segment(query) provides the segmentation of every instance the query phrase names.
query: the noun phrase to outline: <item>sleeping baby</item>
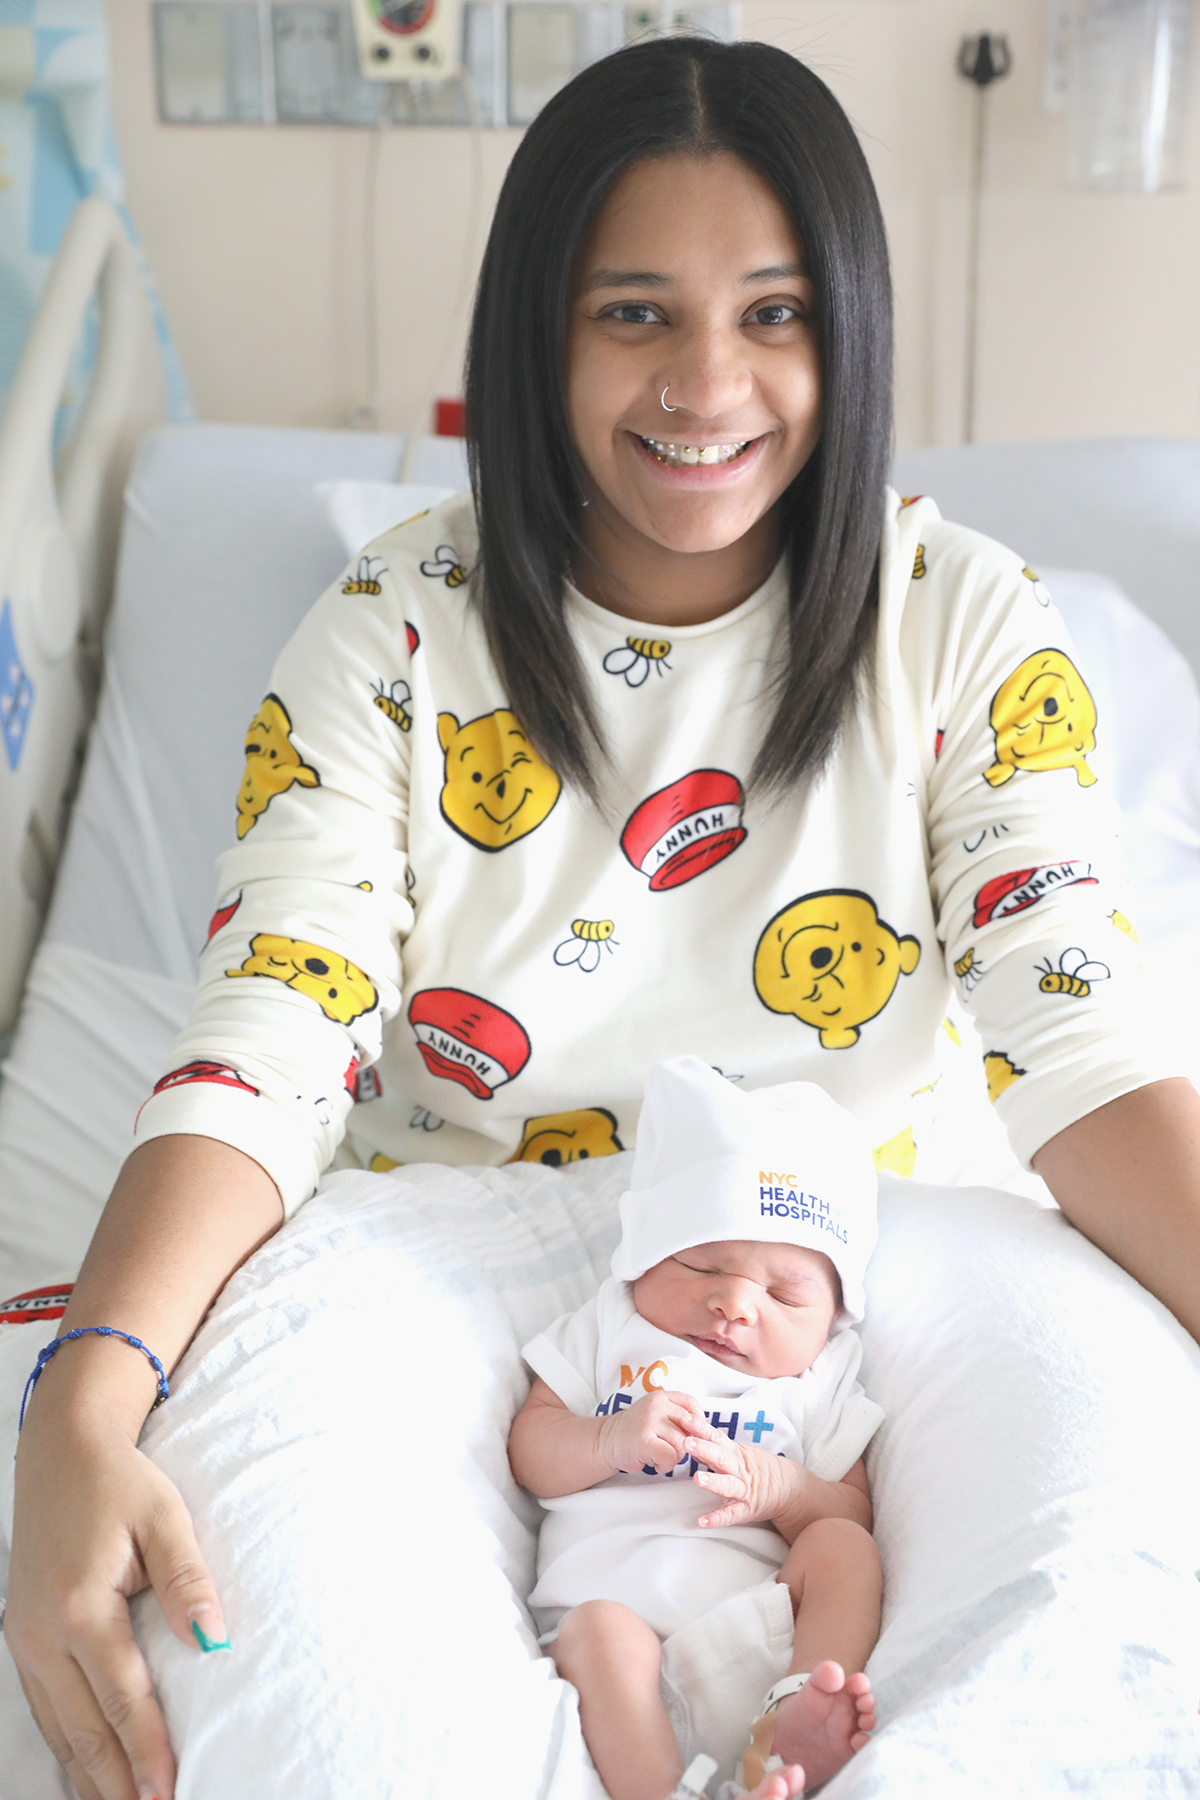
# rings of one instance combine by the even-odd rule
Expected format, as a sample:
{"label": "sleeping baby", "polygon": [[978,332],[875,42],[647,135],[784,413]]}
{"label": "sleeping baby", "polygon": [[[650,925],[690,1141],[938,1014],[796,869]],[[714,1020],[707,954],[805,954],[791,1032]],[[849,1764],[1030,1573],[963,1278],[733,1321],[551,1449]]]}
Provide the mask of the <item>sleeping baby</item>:
{"label": "sleeping baby", "polygon": [[677,1057],[650,1070],[613,1273],[588,1305],[561,1318],[522,1350],[536,1379],[508,1440],[512,1471],[545,1507],[531,1609],[560,1674],[578,1689],[583,1734],[611,1800],[666,1800],[697,1751],[736,1779],[765,1800],[780,1800],[826,1780],[865,1744],[876,1719],[865,1663],[879,1632],[881,1577],[862,1453],[884,1416],[858,1385],[864,1271],[876,1238],[876,1181],[872,1158],[851,1117],[814,1084],[796,1083],[744,1094],[695,1057]]}

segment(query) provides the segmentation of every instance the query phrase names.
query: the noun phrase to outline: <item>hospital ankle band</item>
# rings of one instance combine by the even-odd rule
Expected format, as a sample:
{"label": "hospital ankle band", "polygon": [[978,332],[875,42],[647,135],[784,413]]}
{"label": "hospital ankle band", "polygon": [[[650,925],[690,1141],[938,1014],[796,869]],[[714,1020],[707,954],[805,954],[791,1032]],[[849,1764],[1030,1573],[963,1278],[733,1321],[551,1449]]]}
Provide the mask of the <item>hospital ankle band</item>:
{"label": "hospital ankle band", "polygon": [[158,1394],[155,1405],[169,1397],[169,1386],[163,1364],[140,1339],[117,1328],[104,1326],[74,1328],[53,1340],[38,1353],[35,1366],[29,1377],[24,1390],[19,1415],[18,1434],[22,1428],[28,1400],[44,1369],[63,1344],[87,1335],[97,1335],[103,1337],[117,1337],[145,1354],[156,1373]]}
{"label": "hospital ankle band", "polygon": [[769,1690],[764,1698],[761,1711],[763,1715],[776,1710],[781,1701],[800,1691],[810,1678],[809,1673],[796,1673],[780,1679]]}

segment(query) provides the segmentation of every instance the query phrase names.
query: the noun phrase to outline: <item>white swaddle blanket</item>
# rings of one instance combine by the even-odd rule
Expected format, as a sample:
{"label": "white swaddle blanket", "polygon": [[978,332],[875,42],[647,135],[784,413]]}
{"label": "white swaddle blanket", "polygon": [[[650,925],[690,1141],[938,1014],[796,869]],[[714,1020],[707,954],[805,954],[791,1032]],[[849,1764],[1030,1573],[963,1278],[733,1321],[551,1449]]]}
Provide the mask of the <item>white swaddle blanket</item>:
{"label": "white swaddle blanket", "polygon": [[[514,1485],[505,1454],[509,1421],[528,1389],[518,1345],[596,1290],[617,1237],[616,1206],[631,1160],[624,1155],[559,1171],[524,1164],[476,1172],[428,1165],[381,1176],[342,1172],[231,1280],[177,1372],[171,1401],[151,1416],[142,1445],[182,1488],[227,1609],[234,1650],[203,1658],[168,1635],[155,1599],[143,1596],[134,1611],[180,1758],[178,1800],[429,1798],[460,1784],[474,1760],[499,1800],[603,1800],[580,1736],[574,1693],[538,1655],[523,1602],[533,1580],[537,1505]],[[1039,1795],[1170,1796],[1199,1792],[1200,1522],[1195,1509],[1200,1353],[1163,1308],[1052,1211],[998,1191],[937,1189],[883,1178],[879,1247],[868,1272],[863,1381],[888,1414],[868,1456],[887,1580],[883,1634],[869,1665],[880,1701],[877,1738],[824,1790],[831,1800]],[[0,1453],[8,1470],[21,1382],[51,1327],[18,1325],[0,1339]]]}

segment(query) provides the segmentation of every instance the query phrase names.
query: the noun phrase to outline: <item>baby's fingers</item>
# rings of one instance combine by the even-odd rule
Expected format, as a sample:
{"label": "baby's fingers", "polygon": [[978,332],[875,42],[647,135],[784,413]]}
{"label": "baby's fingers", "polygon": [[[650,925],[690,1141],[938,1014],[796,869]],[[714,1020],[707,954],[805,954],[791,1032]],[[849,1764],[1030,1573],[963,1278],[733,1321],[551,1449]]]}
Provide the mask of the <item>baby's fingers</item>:
{"label": "baby's fingers", "polygon": [[737,1451],[725,1433],[713,1433],[710,1438],[704,1439],[694,1436],[688,1438],[685,1448],[694,1458],[712,1468],[728,1473],[735,1473],[740,1463]]}
{"label": "baby's fingers", "polygon": [[701,1528],[717,1528],[740,1524],[746,1521],[751,1510],[742,1500],[731,1499],[715,1512],[699,1515],[697,1522]]}
{"label": "baby's fingers", "polygon": [[672,1423],[678,1424],[683,1431],[705,1437],[712,1435],[712,1431],[704,1414],[693,1396],[680,1392],[664,1390],[664,1398],[669,1404],[668,1416]]}

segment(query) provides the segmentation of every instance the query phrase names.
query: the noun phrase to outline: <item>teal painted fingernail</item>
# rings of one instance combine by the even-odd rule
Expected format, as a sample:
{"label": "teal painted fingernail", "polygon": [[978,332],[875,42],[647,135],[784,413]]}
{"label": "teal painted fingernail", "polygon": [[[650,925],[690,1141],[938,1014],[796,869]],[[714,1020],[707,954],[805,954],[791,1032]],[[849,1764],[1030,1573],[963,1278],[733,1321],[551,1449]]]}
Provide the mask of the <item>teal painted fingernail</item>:
{"label": "teal painted fingernail", "polygon": [[219,1640],[208,1635],[197,1621],[193,1620],[191,1624],[191,1630],[202,1652],[209,1653],[214,1651],[231,1649],[231,1645],[227,1630],[225,1636]]}

